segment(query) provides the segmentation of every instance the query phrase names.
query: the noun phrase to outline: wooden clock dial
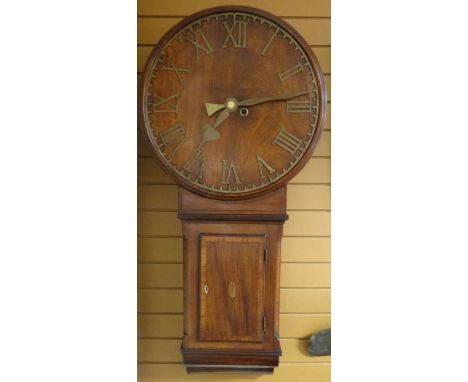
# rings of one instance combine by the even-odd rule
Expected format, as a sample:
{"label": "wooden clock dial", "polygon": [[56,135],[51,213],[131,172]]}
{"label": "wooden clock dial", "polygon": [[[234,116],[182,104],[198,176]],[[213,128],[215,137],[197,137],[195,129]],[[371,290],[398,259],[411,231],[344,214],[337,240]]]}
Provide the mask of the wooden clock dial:
{"label": "wooden clock dial", "polygon": [[165,171],[180,185],[202,196],[224,200],[243,199],[266,194],[282,186],[304,166],[318,140],[324,121],[326,97],[323,78],[317,60],[305,42],[290,26],[266,12],[244,7],[223,7],[200,12],[184,20],[169,31],[155,47],[144,70],[142,92],[140,96],[140,118],[142,130],[157,160]]}

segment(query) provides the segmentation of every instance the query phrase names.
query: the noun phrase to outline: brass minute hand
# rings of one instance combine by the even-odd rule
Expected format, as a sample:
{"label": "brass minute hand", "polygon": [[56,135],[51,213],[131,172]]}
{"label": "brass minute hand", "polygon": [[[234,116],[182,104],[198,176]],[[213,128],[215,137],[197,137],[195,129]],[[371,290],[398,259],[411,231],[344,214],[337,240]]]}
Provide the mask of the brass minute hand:
{"label": "brass minute hand", "polygon": [[272,101],[281,100],[287,100],[306,94],[312,92],[310,91],[304,91],[306,92],[290,93],[285,93],[274,96],[268,97],[257,98],[249,99],[241,101],[238,102],[238,106],[252,106],[263,103]]}
{"label": "brass minute hand", "polygon": [[[305,92],[291,93],[284,93],[274,96],[258,98],[249,99],[237,102],[237,106],[252,106],[263,103],[272,101],[281,100],[287,100],[303,95],[310,93],[312,91],[303,91]],[[211,103],[205,103],[205,108],[206,106],[208,117],[216,113],[216,112],[225,108],[225,104]]]}

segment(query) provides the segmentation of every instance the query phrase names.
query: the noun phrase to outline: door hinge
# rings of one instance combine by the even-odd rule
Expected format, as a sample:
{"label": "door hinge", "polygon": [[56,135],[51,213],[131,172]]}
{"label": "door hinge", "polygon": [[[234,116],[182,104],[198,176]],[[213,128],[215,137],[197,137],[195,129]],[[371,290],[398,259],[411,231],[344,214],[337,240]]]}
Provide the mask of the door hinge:
{"label": "door hinge", "polygon": [[263,317],[263,331],[265,334],[266,330],[266,314],[264,314]]}
{"label": "door hinge", "polygon": [[264,263],[266,264],[268,261],[268,252],[266,248],[264,250]]}

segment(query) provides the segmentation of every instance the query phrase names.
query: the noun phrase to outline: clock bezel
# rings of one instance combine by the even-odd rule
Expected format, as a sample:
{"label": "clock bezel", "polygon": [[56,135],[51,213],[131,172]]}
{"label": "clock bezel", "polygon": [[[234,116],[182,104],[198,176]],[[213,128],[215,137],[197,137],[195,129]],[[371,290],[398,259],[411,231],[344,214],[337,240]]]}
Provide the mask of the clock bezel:
{"label": "clock bezel", "polygon": [[[260,197],[275,191],[287,184],[308,162],[314,151],[324,127],[326,112],[327,95],[323,73],[315,55],[300,34],[291,26],[275,15],[257,8],[241,6],[221,6],[207,9],[197,12],[183,19],[166,32],[154,47],[144,67],[138,101],[138,118],[143,137],[151,150],[153,157],[165,173],[180,186],[204,197],[220,200],[245,200]],[[155,61],[168,42],[181,30],[198,19],[225,12],[242,12],[265,18],[281,27],[294,38],[304,52],[312,66],[312,70],[317,81],[319,100],[316,128],[308,146],[302,156],[297,162],[285,175],[278,178],[263,187],[243,192],[221,192],[204,188],[179,175],[167,162],[156,147],[156,142],[145,114],[144,100],[147,92],[148,83],[151,79],[151,69]]]}

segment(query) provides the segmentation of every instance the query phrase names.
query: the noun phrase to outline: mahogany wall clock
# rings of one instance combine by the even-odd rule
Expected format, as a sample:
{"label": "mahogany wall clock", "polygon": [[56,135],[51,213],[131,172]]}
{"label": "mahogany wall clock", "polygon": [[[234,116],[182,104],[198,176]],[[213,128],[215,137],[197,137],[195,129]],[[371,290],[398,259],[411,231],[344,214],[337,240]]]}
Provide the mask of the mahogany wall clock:
{"label": "mahogany wall clock", "polygon": [[286,219],[286,184],[306,163],[311,156],[324,124],[326,99],[323,75],[316,58],[304,40],[293,28],[277,17],[261,10],[236,5],[204,10],[184,19],[165,34],[154,48],[144,70],[139,102],[140,127],[155,159],[166,173],[179,185],[179,217],[182,221],[184,244],[184,335],[181,350],[188,371],[243,371],[269,373],[277,366],[280,353],[278,317],[280,246],[283,224]]}

